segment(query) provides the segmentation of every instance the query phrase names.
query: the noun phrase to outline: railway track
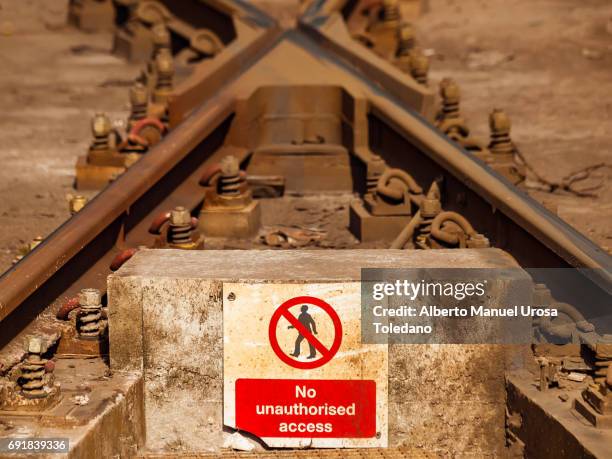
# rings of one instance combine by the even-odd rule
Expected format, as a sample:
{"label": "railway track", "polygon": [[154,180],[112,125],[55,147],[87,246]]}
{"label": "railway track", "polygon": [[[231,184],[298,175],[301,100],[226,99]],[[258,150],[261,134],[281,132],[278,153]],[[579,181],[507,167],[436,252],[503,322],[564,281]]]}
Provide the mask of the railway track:
{"label": "railway track", "polygon": [[[25,358],[24,343],[30,335],[49,341],[49,348],[78,355],[80,348],[61,345],[70,321],[58,319],[58,311],[85,289],[99,289],[104,296],[107,276],[137,248],[177,244],[150,231],[155,219],[180,206],[202,221],[206,219],[207,199],[213,199],[226,174],[221,164],[231,155],[242,171],[242,186],[249,186],[262,208],[264,241],[255,236],[205,237],[204,248],[270,248],[269,229],[284,223],[278,212],[296,212],[296,202],[316,207],[314,215],[331,202],[342,206],[340,222],[350,222],[324,247],[407,248],[497,247],[508,253],[524,268],[578,268],[581,274],[575,285],[551,291],[555,299],[577,305],[583,290],[611,293],[610,256],[521,191],[493,161],[486,147],[475,145],[459,129],[441,129],[436,117],[436,89],[420,72],[418,51],[403,60],[388,51],[388,42],[397,45],[397,20],[380,13],[379,26],[362,33],[354,12],[357,2],[313,2],[292,27],[282,26],[257,9],[237,1],[210,1],[204,6],[233,21],[219,21],[223,28],[205,35],[200,32],[211,25],[197,15],[199,1],[180,8],[141,12],[151,22],[133,19],[131,25],[150,29],[158,13],[168,24],[177,71],[170,91],[151,103],[163,125],[157,139],[128,143],[139,159],[114,179],[99,194],[0,278],[0,377],[6,377]],[[442,209],[469,222],[439,236],[402,232],[412,220],[420,226],[433,205],[432,220]],[[362,212],[383,216],[368,223]],[[230,233],[231,219],[223,222],[225,234]],[[367,195],[379,200],[368,208]],[[281,233],[281,246],[292,238]],[[315,200],[323,194],[327,205]],[[422,221],[413,220],[420,211]],[[95,352],[104,355],[102,345]]]}

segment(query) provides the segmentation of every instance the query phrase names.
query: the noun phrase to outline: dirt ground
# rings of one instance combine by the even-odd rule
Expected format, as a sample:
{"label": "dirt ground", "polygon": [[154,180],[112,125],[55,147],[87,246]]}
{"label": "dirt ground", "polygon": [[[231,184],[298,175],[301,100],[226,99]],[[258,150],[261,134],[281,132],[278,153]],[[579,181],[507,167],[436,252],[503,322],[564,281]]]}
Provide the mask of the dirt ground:
{"label": "dirt ground", "polygon": [[90,141],[90,119],[94,113],[100,111],[108,113],[111,118],[124,118],[128,110],[128,86],[139,71],[138,66],[129,65],[109,53],[112,42],[111,34],[87,34],[65,25],[67,0],[0,0],[0,102],[3,112],[0,128],[0,272],[8,268],[17,250],[38,235],[47,236],[70,216],[66,194],[73,193],[74,167],[77,156],[85,152]]}
{"label": "dirt ground", "polygon": [[[549,180],[559,180],[568,173],[585,166],[612,160],[611,98],[612,88],[612,4],[606,0],[539,0],[428,0],[425,14],[416,22],[420,44],[433,54],[431,77],[436,80],[449,75],[457,80],[463,92],[463,109],[475,134],[485,137],[487,133],[487,115],[493,107],[504,107],[513,119],[513,138],[533,167]],[[47,236],[69,216],[66,195],[73,192],[74,166],[77,156],[85,152],[90,138],[90,118],[96,112],[105,111],[114,119],[123,119],[128,109],[127,87],[141,69],[109,54],[111,34],[87,34],[65,25],[67,0],[0,0],[0,103],[4,110],[0,128],[0,272],[9,267],[17,250],[38,235]],[[559,215],[608,250],[612,244],[612,192],[607,184],[594,199],[532,191],[535,198],[557,207]]]}
{"label": "dirt ground", "polygon": [[430,76],[434,81],[450,76],[458,82],[462,92],[462,110],[474,134],[484,139],[488,138],[488,115],[493,108],[503,108],[513,120],[512,136],[519,149],[536,171],[548,181],[558,182],[565,176],[586,166],[607,163],[610,167],[599,170],[587,186],[602,183],[602,187],[596,191],[597,197],[579,197],[566,193],[552,194],[539,191],[528,191],[532,196],[550,208],[556,208],[558,215],[608,251],[612,250],[612,189],[609,184],[612,167],[612,3],[608,0],[428,0],[425,13],[416,21],[417,35],[422,47],[433,53]]}

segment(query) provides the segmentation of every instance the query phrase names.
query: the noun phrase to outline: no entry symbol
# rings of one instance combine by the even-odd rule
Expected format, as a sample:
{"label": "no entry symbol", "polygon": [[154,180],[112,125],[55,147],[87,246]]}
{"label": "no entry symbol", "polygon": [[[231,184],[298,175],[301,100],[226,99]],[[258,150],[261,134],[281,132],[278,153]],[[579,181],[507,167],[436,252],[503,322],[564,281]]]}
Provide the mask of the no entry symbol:
{"label": "no entry symbol", "polygon": [[[318,298],[309,296],[299,296],[286,301],[278,307],[272,316],[269,327],[269,339],[272,347],[277,356],[285,363],[295,368],[304,369],[313,369],[321,366],[330,361],[337,352],[340,346],[342,337],[342,327],[340,319],[335,310],[326,302]],[[294,328],[299,334],[296,343],[296,350],[299,352],[301,341],[306,340],[312,355],[314,349],[320,353],[321,357],[315,360],[303,362],[290,357],[294,354],[287,354],[280,347],[277,336],[277,325],[282,316],[290,323],[290,328]],[[334,330],[334,338],[331,347],[328,348],[316,338],[312,331],[316,332],[316,325],[310,326],[305,324],[312,320],[303,307],[309,305],[313,305],[322,309],[330,318],[333,324]],[[289,310],[292,306],[302,306],[302,314],[297,317]]]}

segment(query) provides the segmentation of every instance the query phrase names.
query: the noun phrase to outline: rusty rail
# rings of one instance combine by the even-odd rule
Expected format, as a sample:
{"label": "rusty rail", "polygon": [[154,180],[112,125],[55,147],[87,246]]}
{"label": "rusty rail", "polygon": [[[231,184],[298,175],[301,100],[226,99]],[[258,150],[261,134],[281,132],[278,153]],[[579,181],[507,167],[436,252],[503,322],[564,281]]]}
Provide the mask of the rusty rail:
{"label": "rusty rail", "polygon": [[[148,237],[148,217],[179,202],[194,208],[204,195],[199,180],[207,161],[223,137],[215,138],[214,131],[221,129],[224,122],[231,115],[233,100],[230,94],[221,93],[204,105],[170,134],[145,157],[95,198],[89,205],[59,228],[31,253],[0,278],[0,341],[5,369],[18,361],[23,351],[20,338],[32,333],[55,337],[59,328],[53,319],[54,311],[63,301],[76,295],[81,288],[91,287],[106,291],[105,281],[112,259],[120,248],[144,244]],[[179,180],[175,179],[177,171],[181,173]]]}

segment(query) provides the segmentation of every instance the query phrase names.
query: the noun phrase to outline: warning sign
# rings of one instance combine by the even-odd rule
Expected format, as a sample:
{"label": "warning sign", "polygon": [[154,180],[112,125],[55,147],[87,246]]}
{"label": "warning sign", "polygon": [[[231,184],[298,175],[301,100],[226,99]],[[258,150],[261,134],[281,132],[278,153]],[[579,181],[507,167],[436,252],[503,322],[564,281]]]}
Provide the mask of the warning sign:
{"label": "warning sign", "polygon": [[[286,301],[275,311],[271,319],[269,329],[269,336],[272,349],[282,361],[295,368],[306,369],[316,368],[326,363],[333,358],[340,346],[342,337],[342,327],[340,318],[334,309],[325,301],[315,297],[307,296],[299,296]],[[316,322],[308,311],[311,305],[321,308],[329,317],[333,324],[333,340],[331,346],[327,347],[315,336],[317,333]],[[296,329],[297,335],[293,352],[288,354],[280,347],[277,336],[278,323],[281,317],[285,318],[289,323],[288,329]],[[307,362],[296,360],[300,357],[302,342],[306,340],[309,350],[307,359],[314,359]],[[297,317],[291,312],[291,308],[299,305],[300,313]],[[317,350],[320,354],[320,358],[317,358]]]}
{"label": "warning sign", "polygon": [[361,344],[361,288],[359,282],[309,284],[223,283],[224,341],[224,424],[258,437],[270,447],[367,447],[387,445],[387,418],[388,356],[386,344]]}
{"label": "warning sign", "polygon": [[376,390],[374,380],[290,380],[238,379],[236,383],[236,419],[237,427],[261,437],[272,437],[367,438],[376,436]]}

